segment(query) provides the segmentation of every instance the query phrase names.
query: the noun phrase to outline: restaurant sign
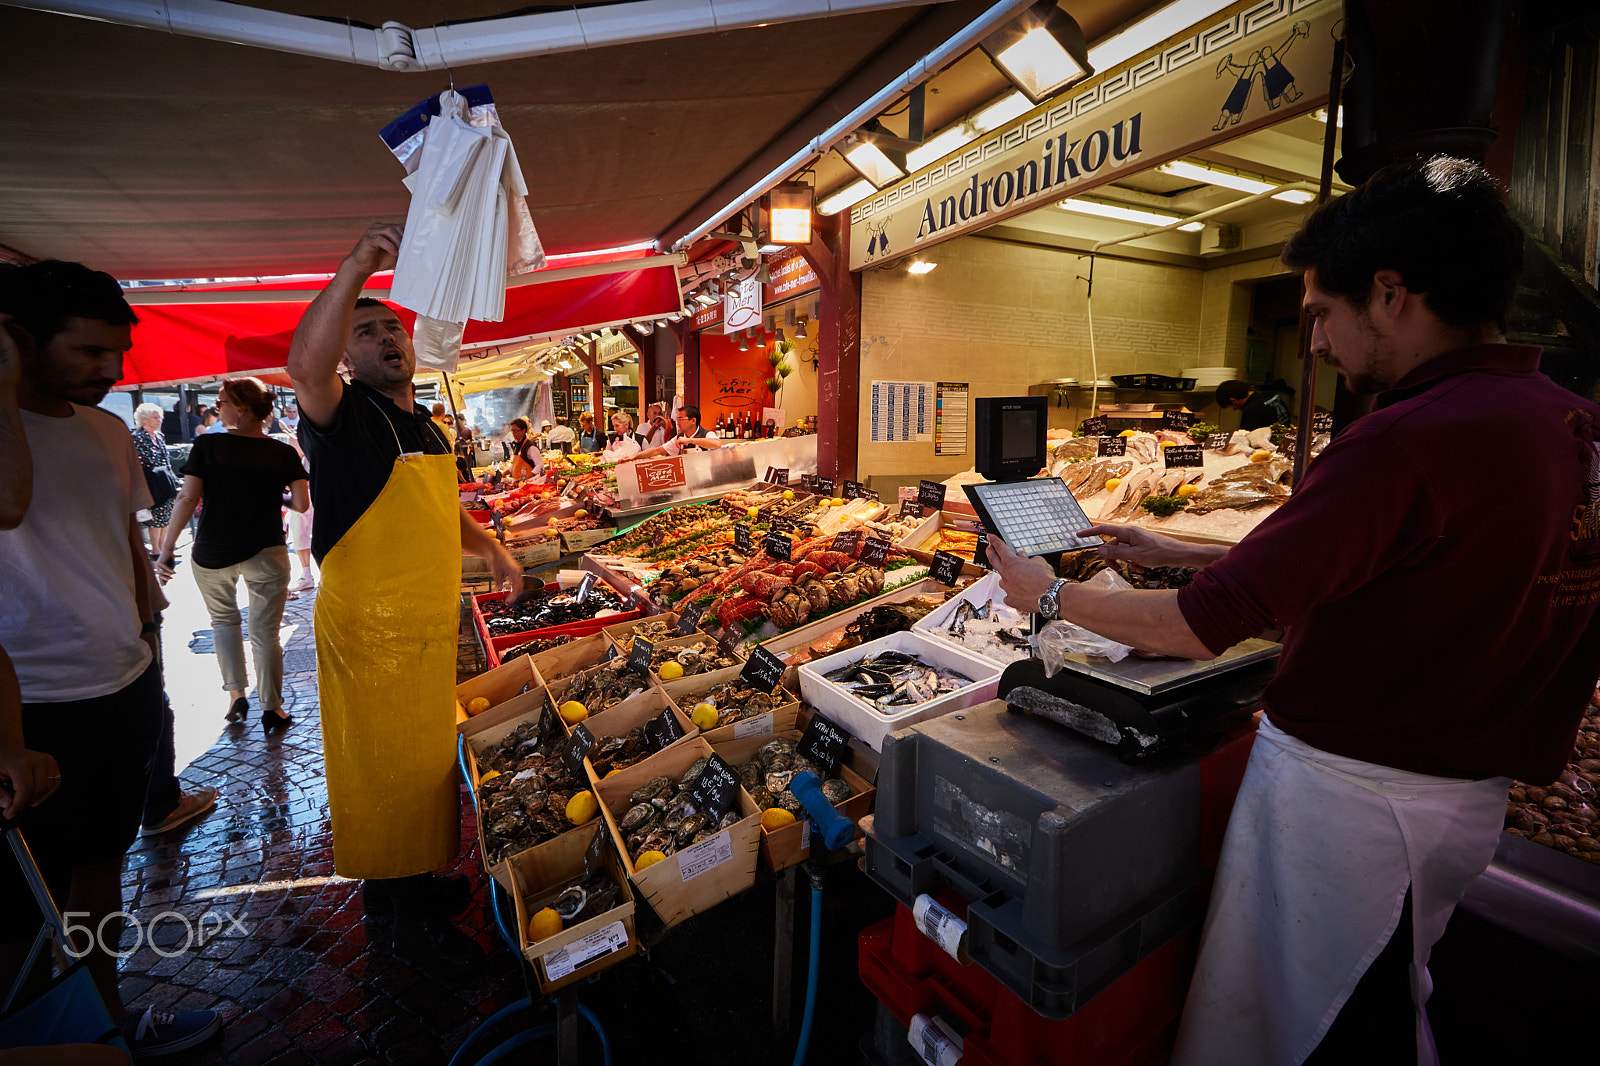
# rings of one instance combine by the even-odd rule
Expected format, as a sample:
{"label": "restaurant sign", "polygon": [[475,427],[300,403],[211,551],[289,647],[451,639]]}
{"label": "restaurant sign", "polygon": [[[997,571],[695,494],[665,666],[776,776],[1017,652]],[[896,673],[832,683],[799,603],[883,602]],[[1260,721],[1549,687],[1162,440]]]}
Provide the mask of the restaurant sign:
{"label": "restaurant sign", "polygon": [[776,253],[769,253],[765,258],[771,281],[766,285],[764,297],[767,305],[777,304],[819,288],[819,279],[808,260],[798,250],[786,249]]}
{"label": "restaurant sign", "polygon": [[1343,11],[1337,0],[1252,0],[1199,24],[1154,49],[1076,87],[1071,96],[1054,97],[1023,116],[851,209],[850,268],[857,270],[1082,193],[1170,159],[1308,110],[1325,100],[1334,43],[1333,30]]}

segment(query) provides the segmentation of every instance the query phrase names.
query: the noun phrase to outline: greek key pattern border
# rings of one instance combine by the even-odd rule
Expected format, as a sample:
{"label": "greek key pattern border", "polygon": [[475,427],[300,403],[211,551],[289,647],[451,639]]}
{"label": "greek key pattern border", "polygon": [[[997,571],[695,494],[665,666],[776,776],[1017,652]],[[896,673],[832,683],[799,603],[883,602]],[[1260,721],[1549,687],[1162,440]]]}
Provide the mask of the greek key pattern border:
{"label": "greek key pattern border", "polygon": [[1231,46],[1243,38],[1328,0],[1265,0],[1171,45],[1136,65],[1124,67],[1114,75],[1061,102],[1043,115],[1036,115],[1006,129],[993,131],[984,141],[970,143],[960,155],[852,207],[850,219],[853,224],[892,209],[907,200],[914,199],[998,155],[1083,116],[1192,63]]}

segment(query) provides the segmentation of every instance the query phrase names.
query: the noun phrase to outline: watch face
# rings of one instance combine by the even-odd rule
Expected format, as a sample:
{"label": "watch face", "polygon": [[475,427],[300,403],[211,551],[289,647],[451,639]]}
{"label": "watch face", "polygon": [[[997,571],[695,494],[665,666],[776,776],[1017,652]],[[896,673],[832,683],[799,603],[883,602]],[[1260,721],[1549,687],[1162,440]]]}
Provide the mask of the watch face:
{"label": "watch face", "polygon": [[1057,609],[1057,602],[1054,593],[1046,593],[1039,598],[1039,608],[1038,613],[1048,616],[1054,616]]}

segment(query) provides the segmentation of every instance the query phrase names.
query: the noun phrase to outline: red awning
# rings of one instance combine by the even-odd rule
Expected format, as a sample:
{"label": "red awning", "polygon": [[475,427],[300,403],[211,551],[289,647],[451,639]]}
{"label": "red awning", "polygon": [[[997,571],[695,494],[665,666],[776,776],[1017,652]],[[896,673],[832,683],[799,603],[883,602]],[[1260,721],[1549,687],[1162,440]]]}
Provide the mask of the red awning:
{"label": "red awning", "polygon": [[[141,322],[133,329],[133,347],[125,359],[122,386],[168,384],[182,381],[283,371],[291,337],[308,304],[304,301],[229,303],[141,303],[134,306]],[[528,275],[530,282],[507,289],[505,319],[499,323],[468,322],[463,344],[473,346],[563,335],[637,319],[663,317],[681,309],[676,267],[666,256],[661,264],[599,275],[538,281],[539,274]],[[280,281],[213,291],[262,293],[275,289],[320,290],[325,282]],[[409,330],[416,316],[401,307],[399,314]],[[576,264],[564,263],[549,274]]]}

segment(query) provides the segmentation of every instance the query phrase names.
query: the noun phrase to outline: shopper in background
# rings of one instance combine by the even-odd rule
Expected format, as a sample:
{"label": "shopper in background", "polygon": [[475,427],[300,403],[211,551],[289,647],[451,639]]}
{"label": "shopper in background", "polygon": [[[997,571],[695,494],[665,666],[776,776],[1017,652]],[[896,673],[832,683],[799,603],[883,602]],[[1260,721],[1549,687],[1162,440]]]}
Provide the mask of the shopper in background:
{"label": "shopper in background", "polygon": [[526,418],[516,417],[506,426],[512,438],[511,453],[512,462],[511,467],[512,476],[518,480],[541,477],[544,475],[544,461],[537,439],[529,436],[530,423]]}
{"label": "shopper in background", "polygon": [[[307,507],[302,511],[287,509],[287,536],[289,546],[298,559],[300,570],[298,578],[290,587],[288,599],[293,600],[298,599],[298,594],[315,588],[316,583],[312,562],[312,537],[314,510],[308,495]],[[288,438],[309,477],[309,464],[297,434]]]}
{"label": "shopper in background", "polygon": [[199,430],[199,434],[225,432],[227,428],[221,424],[220,417],[216,411],[215,407],[203,407],[201,414],[201,426]]}
{"label": "shopper in background", "polygon": [[660,403],[652,403],[647,407],[644,420],[639,433],[642,447],[646,449],[659,447],[675,436],[676,431],[672,420],[667,417],[664,405]]}
{"label": "shopper in background", "polygon": [[148,512],[150,517],[140,522],[147,532],[151,560],[156,558],[174,506],[177,489],[177,477],[172,468],[167,446],[160,432],[163,413],[159,406],[151,403],[139,404],[134,413],[135,428],[132,435],[148,487],[155,502]]}
{"label": "shopper in background", "polygon": [[197,399],[190,399],[187,405],[180,398],[175,400],[171,410],[163,414],[162,432],[168,444],[186,443],[194,438],[201,426],[200,407]]}
{"label": "shopper in background", "polygon": [[1240,430],[1249,431],[1277,424],[1290,424],[1291,417],[1288,407],[1279,392],[1265,386],[1255,388],[1242,380],[1234,379],[1222,383],[1216,390],[1215,399],[1220,409],[1240,411]]}
{"label": "shopper in background", "polygon": [[612,432],[608,435],[603,453],[606,460],[614,462],[637,454],[643,447],[640,437],[634,430],[633,418],[628,412],[618,410],[611,415]]}
{"label": "shopper in background", "polygon": [[216,404],[229,433],[198,439],[183,470],[184,480],[157,568],[163,584],[174,575],[174,554],[180,530],[203,499],[205,506],[191,552],[195,578],[210,617],[223,684],[230,700],[225,720],[237,724],[248,718],[247,677],[237,586],[243,580],[250,609],[250,636],[263,729],[269,732],[287,727],[293,720],[282,709],[282,650],[279,632],[291,571],[281,517],[285,491],[290,492],[289,509],[302,512],[310,506],[306,475],[295,449],[268,436],[263,428],[272,411],[272,394],[254,377],[224,381]]}
{"label": "shopper in background", "polygon": [[[431,877],[457,856],[460,828],[454,701],[462,551],[487,559],[495,585],[520,594],[523,573],[516,560],[461,507],[448,443],[413,397],[415,349],[396,311],[379,301],[358,298],[371,274],[394,267],[403,232],[400,226],[377,223],[368,229],[300,320],[287,359],[302,415],[301,440],[311,461],[312,492],[317,510],[313,550],[323,570],[315,617],[319,690],[335,870],[341,876],[361,879],[368,918],[393,921],[393,951],[402,960],[464,972],[482,963],[482,948],[448,921],[471,902],[466,879]],[[351,372],[348,384],[337,372],[342,362]]]}
{"label": "shopper in background", "polygon": [[432,419],[442,432],[453,448],[456,437],[455,418],[446,408],[444,404],[436,402],[432,407],[431,412]]}
{"label": "shopper in background", "polygon": [[[1565,766],[1600,667],[1600,615],[1590,590],[1600,558],[1600,408],[1539,374],[1539,348],[1505,344],[1504,328],[1521,264],[1523,238],[1491,176],[1475,163],[1440,157],[1383,168],[1361,187],[1316,209],[1285,247],[1284,263],[1304,272],[1304,309],[1312,319],[1311,348],[1376,405],[1322,451],[1293,495],[1234,548],[1189,545],[1133,527],[1093,526],[1085,533],[1114,538],[1100,553],[1138,564],[1203,566],[1182,591],[1107,591],[1051,583],[1049,568],[989,543],[1008,604],[1034,612],[1058,596],[1059,615],[1114,640],[1184,658],[1209,659],[1268,628],[1285,628],[1281,657],[1229,824],[1173,1065],[1436,1061],[1426,1017],[1429,954],[1466,887],[1489,863],[1499,843],[1511,778],[1543,785]],[[1459,440],[1491,433],[1519,441],[1517,450],[1462,464]]]}
{"label": "shopper in background", "polygon": [[551,445],[558,447],[562,444],[575,444],[577,440],[577,435],[574,430],[559,421],[552,427],[550,422],[544,422],[541,428],[548,428],[548,440]]}
{"label": "shopper in background", "polygon": [[[150,593],[152,578],[144,537],[134,516],[152,503],[128,428],[114,415],[97,407],[118,380],[136,318],[114,278],[75,263],[47,261],[0,269],[0,315],[9,315],[22,367],[15,393],[33,464],[32,502],[17,528],[0,533],[0,644],[12,660],[21,693],[23,734],[30,749],[56,758],[61,786],[49,802],[22,813],[19,823],[55,899],[70,902],[96,936],[86,962],[104,1002],[138,1056],[165,1054],[203,1042],[221,1027],[216,1011],[124,1010],[117,986],[116,951],[122,935],[121,871],[126,850],[136,837],[161,726],[162,701]],[[15,868],[0,876],[0,941],[14,947],[37,931],[24,917],[36,911]]]}

